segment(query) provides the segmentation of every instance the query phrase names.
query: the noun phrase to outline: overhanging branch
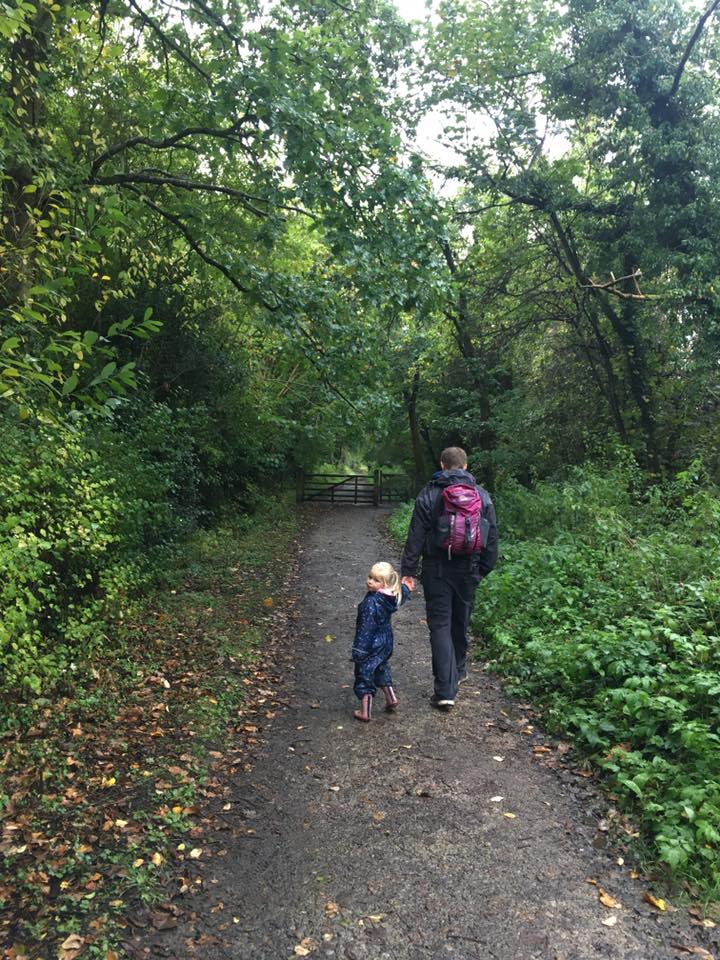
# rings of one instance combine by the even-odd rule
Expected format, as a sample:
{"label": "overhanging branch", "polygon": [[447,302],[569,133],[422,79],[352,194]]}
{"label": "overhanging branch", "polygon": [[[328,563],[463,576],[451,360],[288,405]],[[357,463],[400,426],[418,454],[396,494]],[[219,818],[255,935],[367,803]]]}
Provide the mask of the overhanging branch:
{"label": "overhanging branch", "polygon": [[[191,248],[204,262],[218,270],[231,284],[236,290],[249,295],[252,291],[237,279],[227,267],[207,253],[193,236],[187,227],[180,218],[161,207],[141,191],[127,183],[127,188],[137,195],[146,205],[165,220],[173,225],[183,236]],[[264,304],[269,309],[273,309],[270,305]]]}
{"label": "overhanging branch", "polygon": [[[204,250],[180,218],[161,207],[131,184],[126,184],[127,189],[136,194],[145,204],[162,218],[173,225],[183,236],[193,251],[206,263],[216,269],[241,293],[252,294],[252,290],[237,279],[227,267]],[[306,358],[316,370],[326,388],[356,411],[356,406],[329,378],[317,358],[307,351],[303,351]],[[321,344],[298,322],[296,328],[317,352],[322,352]],[[282,301],[274,294],[277,303],[271,304],[260,294],[260,301],[265,309],[272,313],[278,310],[282,305]]]}
{"label": "overhanging branch", "polygon": [[103,185],[113,185],[144,184],[174,187],[189,191],[207,192],[221,194],[239,200],[245,208],[256,216],[264,219],[271,216],[271,212],[259,209],[254,203],[263,203],[287,211],[296,212],[315,220],[315,215],[305,209],[285,204],[273,204],[267,199],[253,196],[235,188],[172,175],[163,171],[157,172],[140,171],[136,173],[119,173],[95,178],[93,183]]}
{"label": "overhanging branch", "polygon": [[231,125],[225,128],[217,128],[202,126],[194,126],[185,128],[170,136],[160,139],[154,139],[148,136],[138,135],[119,142],[110,147],[94,160],[91,167],[91,177],[94,177],[102,165],[112,158],[130,148],[141,145],[160,150],[173,148],[187,138],[199,136],[206,136],[223,139],[231,139],[236,142],[235,136],[245,123],[256,122],[258,118],[253,114],[246,112],[243,116],[234,121]]}

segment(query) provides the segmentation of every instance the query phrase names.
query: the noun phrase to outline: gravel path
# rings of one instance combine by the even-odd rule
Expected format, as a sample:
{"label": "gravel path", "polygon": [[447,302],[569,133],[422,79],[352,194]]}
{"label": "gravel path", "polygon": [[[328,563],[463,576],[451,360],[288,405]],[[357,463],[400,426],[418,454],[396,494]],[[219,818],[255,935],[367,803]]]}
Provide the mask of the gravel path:
{"label": "gravel path", "polygon": [[[184,918],[177,929],[155,936],[150,955],[231,960],[283,960],[299,956],[368,960],[582,960],[616,958],[628,960],[717,955],[717,931],[691,926],[685,910],[660,913],[641,899],[649,885],[602,847],[606,834],[597,830],[599,804],[590,782],[562,766],[554,743],[548,752],[527,708],[504,697],[494,680],[474,671],[454,711],[446,715],[430,709],[431,670],[421,590],[394,619],[396,650],[393,665],[401,709],[393,716],[378,710],[371,725],[354,722],[350,649],[356,606],[364,592],[364,577],[372,561],[397,558],[383,535],[384,509],[315,507],[300,557],[296,634],[285,665],[284,704],[263,731],[254,767],[218,789],[217,810],[224,810],[225,831],[202,842],[217,853],[206,866],[202,890],[182,900]],[[609,909],[598,901],[603,890],[621,904]]]}

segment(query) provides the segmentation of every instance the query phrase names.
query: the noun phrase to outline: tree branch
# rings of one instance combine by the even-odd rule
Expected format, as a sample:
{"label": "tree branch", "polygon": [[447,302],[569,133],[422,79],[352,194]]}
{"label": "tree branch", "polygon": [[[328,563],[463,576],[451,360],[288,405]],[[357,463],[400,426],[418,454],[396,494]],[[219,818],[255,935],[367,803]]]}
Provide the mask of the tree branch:
{"label": "tree branch", "polygon": [[118,185],[138,183],[177,187],[184,190],[218,193],[240,200],[245,208],[260,218],[267,218],[270,214],[253,206],[247,194],[233,188],[173,176],[169,174],[155,174],[140,172],[138,173],[116,174],[95,178],[93,183],[103,185]]}
{"label": "tree branch", "polygon": [[269,206],[276,206],[281,209],[302,214],[313,220],[317,220],[314,214],[302,208],[284,204],[273,204],[267,199],[250,195],[238,189],[222,185],[193,180],[181,177],[177,177],[163,171],[155,173],[140,171],[136,173],[120,173],[94,178],[93,183],[104,185],[119,185],[135,183],[141,183],[175,187],[191,191],[218,193],[238,199],[246,209],[258,217],[265,219],[271,216],[270,212],[259,209],[252,203],[265,203]]}
{"label": "tree branch", "polygon": [[[208,254],[195,239],[180,218],[161,207],[140,191],[128,183],[126,188],[134,193],[151,209],[178,229],[194,252],[206,263],[219,271],[231,284],[237,291],[250,295],[253,291],[240,282],[226,266]],[[316,357],[307,352],[303,351],[305,357],[317,371],[323,384],[340,399],[349,405],[352,409],[357,410],[356,405],[335,385],[331,382]],[[272,305],[260,294],[260,300],[265,309],[272,313],[280,308],[282,302],[275,294],[276,304]],[[317,351],[320,345],[315,341],[311,334],[298,322],[297,329],[310,343]]]}
{"label": "tree branch", "polygon": [[339,2],[339,0],[329,0],[333,5],[349,14],[354,15],[356,14],[356,11],[349,7]]}
{"label": "tree branch", "polygon": [[176,146],[180,141],[189,137],[200,136],[206,136],[224,139],[230,139],[234,137],[245,123],[258,120],[256,116],[247,112],[227,128],[217,128],[198,126],[185,128],[172,135],[162,139],[153,139],[146,136],[138,135],[119,142],[112,146],[94,159],[91,168],[91,178],[95,175],[98,169],[106,162],[125,150],[138,145],[144,145],[154,149],[168,149]]}
{"label": "tree branch", "polygon": [[[590,278],[588,283],[580,284],[583,289],[588,289],[610,293],[623,299],[637,301],[656,300],[663,299],[662,295],[643,294],[639,287],[638,280],[642,275],[642,271],[638,268],[631,273],[622,277],[616,278],[612,272],[610,274],[611,279],[604,283],[599,283]],[[628,280],[632,280],[635,288],[635,292],[630,292],[619,289],[617,285]]]}
{"label": "tree branch", "polygon": [[168,46],[193,70],[203,77],[203,78],[211,89],[213,86],[213,81],[209,74],[204,70],[183,50],[181,46],[168,35],[155,20],[142,10],[135,0],[127,0],[129,6],[136,11],[143,23],[150,27],[152,31],[156,34],[164,46]]}
{"label": "tree branch", "polygon": [[515,205],[521,201],[518,199],[513,198],[506,201],[501,201],[473,209],[456,211],[453,215],[453,219],[460,220],[466,217],[478,215],[488,211],[488,210]]}
{"label": "tree branch", "polygon": [[674,97],[678,90],[685,67],[691,55],[693,49],[700,37],[707,21],[720,5],[720,0],[714,0],[705,12],[700,18],[694,31],[687,44],[686,48],[675,73],[672,86],[666,98],[668,101]]}
{"label": "tree branch", "polygon": [[250,289],[241,283],[226,266],[207,254],[195,239],[180,218],[161,207],[139,190],[128,184],[128,189],[137,195],[147,206],[180,231],[192,249],[204,262],[218,270],[238,291],[247,294],[251,293]]}
{"label": "tree branch", "polygon": [[228,36],[233,43],[236,51],[239,55],[241,43],[240,38],[234,34],[224,21],[221,16],[217,14],[202,0],[192,0],[193,4],[203,12],[207,18],[219,26],[224,33]]}

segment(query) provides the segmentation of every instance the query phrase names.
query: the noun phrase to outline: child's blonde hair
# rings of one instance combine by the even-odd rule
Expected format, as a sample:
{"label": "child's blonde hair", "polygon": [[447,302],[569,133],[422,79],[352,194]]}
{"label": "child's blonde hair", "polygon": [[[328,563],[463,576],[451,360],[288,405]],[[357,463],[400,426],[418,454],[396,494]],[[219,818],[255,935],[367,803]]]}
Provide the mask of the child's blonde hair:
{"label": "child's blonde hair", "polygon": [[397,571],[388,562],[378,562],[373,565],[368,575],[382,581],[388,589],[392,591],[400,602],[402,595],[401,579]]}

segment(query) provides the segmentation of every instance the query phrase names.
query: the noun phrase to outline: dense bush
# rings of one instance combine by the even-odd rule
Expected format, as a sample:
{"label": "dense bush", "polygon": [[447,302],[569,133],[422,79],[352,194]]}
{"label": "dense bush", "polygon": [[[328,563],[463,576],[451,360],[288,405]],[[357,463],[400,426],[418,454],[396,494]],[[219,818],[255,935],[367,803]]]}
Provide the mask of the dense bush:
{"label": "dense bush", "polygon": [[172,542],[192,526],[198,513],[197,493],[198,473],[192,435],[180,415],[156,403],[143,411],[128,406],[124,422],[112,426],[82,417],[71,427],[51,424],[27,426],[9,420],[3,424],[4,441],[0,479],[0,645],[1,689],[7,691],[28,688],[37,691],[58,681],[101,646],[108,616],[120,614],[128,596],[154,577]]}
{"label": "dense bush", "polygon": [[[505,483],[497,496],[503,558],[498,568],[480,587],[474,625],[481,640],[480,655],[505,676],[513,689],[542,706],[547,727],[572,739],[580,753],[604,770],[621,807],[633,817],[654,856],[678,876],[691,877],[709,894],[717,894],[720,883],[720,627],[720,496],[689,471],[666,485],[644,488],[639,472],[625,462],[610,469],[583,468],[562,483],[542,483],[531,490]],[[394,518],[396,533],[407,527],[408,508]]]}
{"label": "dense bush", "polygon": [[626,465],[607,471],[583,469],[562,485],[541,484],[533,492],[511,487],[500,499],[500,515],[507,528],[502,565],[484,586],[475,624],[485,640],[484,654],[523,692],[544,705],[549,726],[572,736],[578,747],[604,769],[661,861],[711,889],[720,885],[720,735],[720,584],[715,576],[720,565],[720,497],[695,483],[690,472],[679,476],[675,482],[643,491],[637,473]]}

